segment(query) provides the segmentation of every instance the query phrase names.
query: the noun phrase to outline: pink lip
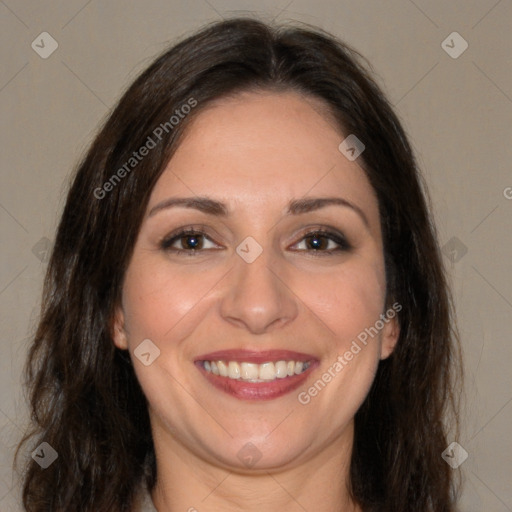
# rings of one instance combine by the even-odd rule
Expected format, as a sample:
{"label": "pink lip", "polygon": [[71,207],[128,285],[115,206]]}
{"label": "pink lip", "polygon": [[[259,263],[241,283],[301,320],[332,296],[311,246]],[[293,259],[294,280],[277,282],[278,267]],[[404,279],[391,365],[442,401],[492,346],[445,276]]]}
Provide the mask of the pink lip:
{"label": "pink lip", "polygon": [[[243,350],[225,350],[202,355],[194,361],[196,365],[206,379],[216,388],[240,400],[269,400],[277,398],[291,392],[301,386],[319,364],[319,360],[313,356],[288,350],[253,351]],[[310,362],[309,368],[301,374],[273,380],[268,382],[254,383],[215,375],[205,370],[203,361],[218,361],[220,360],[226,361],[249,362],[259,364],[271,361],[275,362],[280,360]]]}
{"label": "pink lip", "polygon": [[261,364],[269,361],[275,362],[280,360],[291,361],[289,360],[306,362],[318,360],[314,356],[287,350],[277,350],[257,351],[237,349],[233,350],[227,350],[214,352],[203,355],[196,358],[194,362],[201,361],[216,361],[221,360],[225,361],[248,362],[257,364]]}

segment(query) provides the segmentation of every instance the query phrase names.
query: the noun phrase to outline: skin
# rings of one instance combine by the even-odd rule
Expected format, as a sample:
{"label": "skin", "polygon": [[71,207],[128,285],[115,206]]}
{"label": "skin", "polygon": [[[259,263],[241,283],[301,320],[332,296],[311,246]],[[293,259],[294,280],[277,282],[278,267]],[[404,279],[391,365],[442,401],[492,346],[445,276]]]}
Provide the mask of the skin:
{"label": "skin", "polygon": [[[345,137],[326,114],[320,101],[291,92],[248,92],[211,104],[193,120],[177,150],[153,190],[126,275],[113,335],[115,346],[130,350],[136,374],[148,399],[157,460],[158,481],[151,497],[160,512],[185,510],[212,511],[360,511],[348,496],[347,481],[353,441],[354,416],[369,391],[380,359],[390,356],[400,332],[395,317],[305,406],[298,402],[297,394],[307,389],[350,348],[352,341],[386,311],[384,255],[377,198],[358,162],[350,162],[337,148]],[[194,359],[210,351],[239,348],[252,350],[289,349],[313,355],[321,362],[301,388],[272,401],[242,401],[214,388],[194,365]],[[203,248],[194,256],[161,249],[160,241],[180,228],[193,227],[206,232]],[[231,213],[226,217],[215,216],[182,206],[150,210],[170,197],[206,196],[224,202]],[[334,205],[299,215],[284,215],[288,202],[294,198],[334,196],[343,198],[361,211],[367,222],[354,208]],[[305,237],[307,231],[330,226],[342,233],[353,248],[321,255],[339,245],[327,239],[316,255]],[[160,357],[146,367],[132,354],[141,341],[148,338],[160,349]],[[250,235],[264,250],[250,265],[235,252],[238,245]],[[253,468],[247,468],[236,455],[249,441],[257,447],[262,457]],[[177,240],[173,248],[184,249],[192,247]]]}

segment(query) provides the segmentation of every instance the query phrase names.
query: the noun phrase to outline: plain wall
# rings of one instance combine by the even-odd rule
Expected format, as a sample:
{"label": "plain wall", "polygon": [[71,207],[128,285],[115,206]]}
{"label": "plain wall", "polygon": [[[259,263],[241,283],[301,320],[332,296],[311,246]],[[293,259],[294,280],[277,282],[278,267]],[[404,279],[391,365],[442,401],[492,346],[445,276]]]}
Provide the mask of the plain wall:
{"label": "plain wall", "polygon": [[[512,393],[510,363],[512,356],[510,325],[512,317],[512,138],[512,3],[508,0],[453,1],[397,0],[386,1],[306,0],[255,1],[213,0],[123,2],[92,0],[51,1],[7,0],[0,2],[0,51],[1,173],[0,206],[1,253],[0,283],[1,327],[0,350],[0,511],[20,511],[16,476],[11,471],[13,449],[22,434],[27,411],[21,386],[21,374],[28,344],[36,322],[45,267],[45,252],[52,242],[71,172],[107,113],[130,82],[169,43],[211,21],[251,12],[266,21],[304,21],[335,33],[367,57],[408,132],[429,188],[441,243],[455,296],[466,368],[466,406],[463,436],[457,440],[470,455],[461,467],[466,481],[461,509],[470,512],[501,512],[512,510],[511,456]],[[59,43],[56,51],[44,60],[30,45],[43,32],[47,32]],[[455,30],[468,42],[468,49],[457,58],[450,57],[441,44]],[[451,35],[446,45],[462,48]]]}

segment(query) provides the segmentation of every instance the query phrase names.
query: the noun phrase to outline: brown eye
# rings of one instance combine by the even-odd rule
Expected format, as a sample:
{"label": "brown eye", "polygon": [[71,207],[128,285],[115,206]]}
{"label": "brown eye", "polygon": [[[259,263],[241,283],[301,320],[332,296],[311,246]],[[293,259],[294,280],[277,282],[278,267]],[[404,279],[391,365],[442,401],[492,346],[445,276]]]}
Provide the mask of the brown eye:
{"label": "brown eye", "polygon": [[351,249],[351,247],[342,235],[340,234],[322,230],[315,230],[306,234],[296,246],[304,243],[306,249],[297,249],[315,253],[324,253],[328,255],[338,251],[347,251]]}
{"label": "brown eye", "polygon": [[194,250],[203,248],[203,242],[202,236],[204,235],[198,234],[187,234],[180,237],[179,241],[184,249],[190,249]]}
{"label": "brown eye", "polygon": [[[197,230],[187,229],[171,235],[163,240],[160,245],[163,250],[179,253],[186,253],[193,254],[197,251],[208,250],[208,249],[219,248],[202,232]],[[207,240],[213,247],[204,247]]]}
{"label": "brown eye", "polygon": [[314,250],[327,249],[329,244],[329,239],[323,235],[319,234],[313,234],[305,238],[307,248]]}

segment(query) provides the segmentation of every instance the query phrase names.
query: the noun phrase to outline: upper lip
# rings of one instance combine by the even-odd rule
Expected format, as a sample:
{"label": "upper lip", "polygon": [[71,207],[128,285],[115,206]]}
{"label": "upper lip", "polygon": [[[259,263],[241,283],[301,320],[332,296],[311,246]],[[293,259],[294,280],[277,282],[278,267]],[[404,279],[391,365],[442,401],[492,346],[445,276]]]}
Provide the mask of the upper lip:
{"label": "upper lip", "polygon": [[266,362],[283,360],[288,361],[300,361],[304,362],[318,359],[312,355],[288,350],[266,350],[262,351],[237,349],[231,349],[212,352],[197,357],[194,361],[217,361],[221,360],[225,361],[248,362],[250,363],[261,364]]}

